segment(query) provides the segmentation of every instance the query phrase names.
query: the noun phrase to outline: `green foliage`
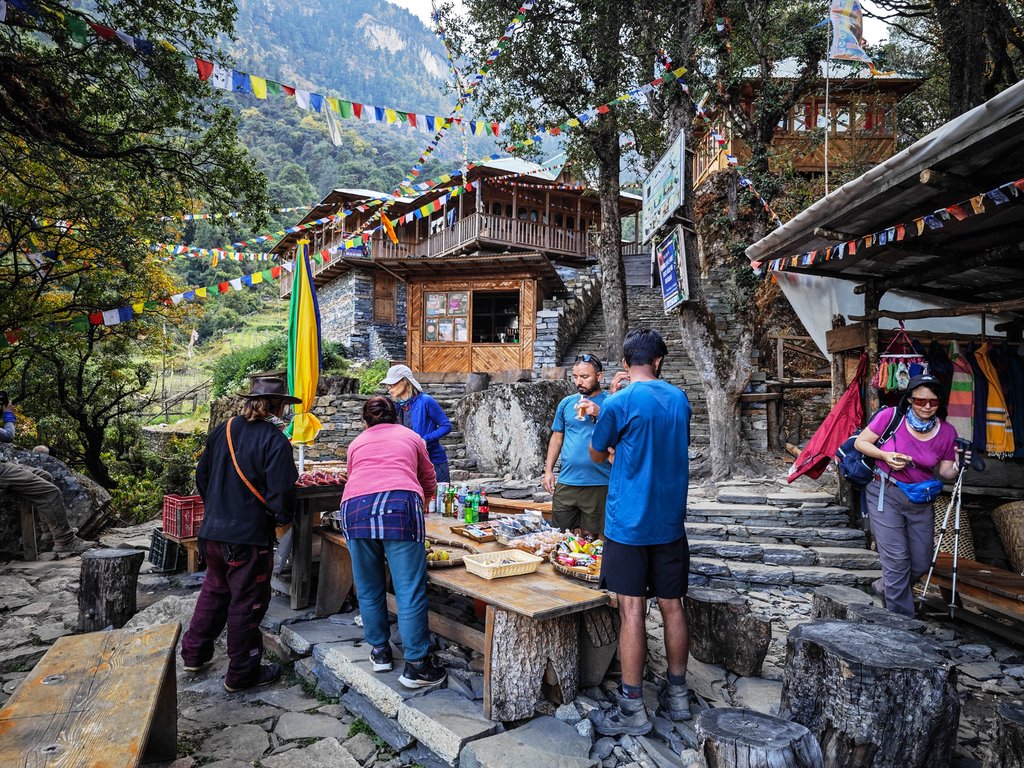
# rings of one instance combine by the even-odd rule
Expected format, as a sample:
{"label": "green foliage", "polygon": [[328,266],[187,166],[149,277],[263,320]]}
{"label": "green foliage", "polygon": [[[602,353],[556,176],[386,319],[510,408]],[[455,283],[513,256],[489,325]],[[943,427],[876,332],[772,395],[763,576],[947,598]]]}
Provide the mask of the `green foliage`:
{"label": "green foliage", "polygon": [[[249,374],[263,371],[282,370],[287,367],[287,336],[282,334],[270,338],[261,345],[228,353],[219,359],[213,367],[212,395],[218,397],[245,388]],[[350,365],[343,345],[336,342],[322,342],[321,347],[321,375],[344,375],[348,373]]]}
{"label": "green foliage", "polygon": [[191,495],[195,493],[195,470],[199,457],[205,446],[205,433],[197,430],[188,435],[178,435],[169,439],[169,454],[163,458],[160,485],[164,493]]}
{"label": "green foliage", "polygon": [[359,371],[358,377],[360,382],[359,391],[361,395],[372,395],[377,393],[381,381],[385,376],[391,363],[386,359],[378,359],[368,366]]}
{"label": "green foliage", "polygon": [[164,491],[157,478],[148,473],[141,476],[134,471],[116,475],[117,485],[111,492],[111,505],[116,517],[131,524],[144,522],[155,519],[161,512]]}

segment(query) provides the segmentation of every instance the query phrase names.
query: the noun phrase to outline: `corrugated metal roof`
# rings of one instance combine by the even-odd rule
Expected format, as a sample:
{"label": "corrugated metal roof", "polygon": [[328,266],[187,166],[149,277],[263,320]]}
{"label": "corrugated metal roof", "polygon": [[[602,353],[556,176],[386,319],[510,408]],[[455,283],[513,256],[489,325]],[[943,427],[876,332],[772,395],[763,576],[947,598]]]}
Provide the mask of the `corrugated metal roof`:
{"label": "corrugated metal roof", "polygon": [[[832,80],[894,81],[901,80],[923,81],[924,77],[919,73],[904,71],[884,71],[873,76],[866,63],[839,60],[831,60],[827,62],[823,60],[819,64],[819,76],[824,79],[827,75]],[[796,79],[802,71],[803,63],[793,56],[776,62],[772,71],[772,76],[781,79]],[[744,77],[748,79],[760,79],[760,70],[754,66],[744,71]]]}

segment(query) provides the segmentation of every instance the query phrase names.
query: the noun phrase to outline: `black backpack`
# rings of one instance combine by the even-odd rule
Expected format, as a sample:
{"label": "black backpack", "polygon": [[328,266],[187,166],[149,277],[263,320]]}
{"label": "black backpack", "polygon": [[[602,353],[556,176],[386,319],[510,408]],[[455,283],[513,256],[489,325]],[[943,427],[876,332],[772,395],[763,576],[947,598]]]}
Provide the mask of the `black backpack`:
{"label": "black backpack", "polygon": [[[837,450],[835,455],[837,470],[842,477],[855,487],[861,488],[870,483],[874,475],[875,459],[866,457],[853,446],[860,432],[858,431],[841,444]],[[892,437],[905,415],[905,410],[898,408],[892,408],[893,413],[888,424],[875,444],[879,446]],[[884,408],[876,411],[868,421],[869,425]]]}

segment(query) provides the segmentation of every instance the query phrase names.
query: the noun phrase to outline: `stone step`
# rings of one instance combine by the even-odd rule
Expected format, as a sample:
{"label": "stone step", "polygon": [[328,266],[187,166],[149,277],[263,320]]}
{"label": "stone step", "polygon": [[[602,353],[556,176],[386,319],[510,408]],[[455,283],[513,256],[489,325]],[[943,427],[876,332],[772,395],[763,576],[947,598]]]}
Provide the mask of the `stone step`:
{"label": "stone step", "polygon": [[333,678],[371,703],[375,709],[447,765],[456,766],[460,750],[470,742],[496,733],[502,728],[500,724],[484,718],[480,703],[469,699],[452,689],[440,688],[425,692],[406,689],[397,681],[404,665],[399,654],[395,656],[394,672],[374,673],[369,660],[369,646],[340,643],[315,646],[313,656],[321,670],[320,676]]}
{"label": "stone step", "polygon": [[832,506],[810,507],[783,507],[771,505],[743,504],[724,504],[717,502],[694,501],[688,504],[687,519],[695,522],[748,524],[755,525],[780,525],[804,527],[842,527],[849,523],[849,514],[845,507]]}
{"label": "stone step", "polygon": [[856,587],[868,588],[873,581],[881,577],[881,571],[876,569],[847,570],[843,568],[815,565],[799,565],[789,566],[706,557],[692,557],[690,563],[690,585],[717,587],[737,587],[754,585],[814,587],[829,584],[837,584]]}
{"label": "stone step", "polygon": [[752,543],[762,543],[791,544],[809,547],[815,546],[824,547],[864,549],[865,535],[863,531],[844,527],[803,528],[791,526],[709,523],[687,520],[686,529],[689,536],[701,539],[711,539]]}
{"label": "stone step", "polygon": [[824,546],[806,546],[765,542],[760,543],[689,536],[688,541],[690,557],[713,558],[719,560],[762,563],[770,565],[831,567],[852,570],[867,570],[880,568],[877,553],[866,549]]}

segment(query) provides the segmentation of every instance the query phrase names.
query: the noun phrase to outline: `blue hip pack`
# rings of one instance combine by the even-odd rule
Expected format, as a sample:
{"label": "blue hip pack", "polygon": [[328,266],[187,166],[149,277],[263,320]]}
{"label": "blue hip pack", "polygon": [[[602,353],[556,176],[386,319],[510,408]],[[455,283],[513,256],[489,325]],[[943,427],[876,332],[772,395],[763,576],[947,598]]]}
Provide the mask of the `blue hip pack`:
{"label": "blue hip pack", "polygon": [[907,497],[910,502],[917,504],[927,504],[933,502],[941,493],[943,489],[943,481],[935,479],[913,483],[907,483],[899,481],[889,477],[888,480],[896,485]]}

